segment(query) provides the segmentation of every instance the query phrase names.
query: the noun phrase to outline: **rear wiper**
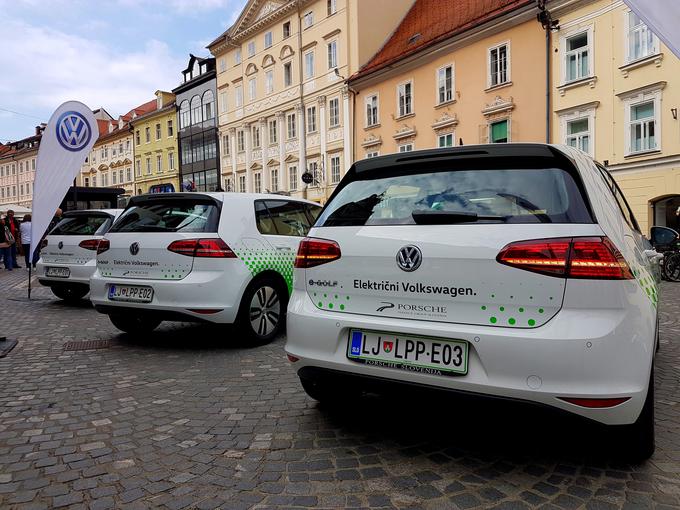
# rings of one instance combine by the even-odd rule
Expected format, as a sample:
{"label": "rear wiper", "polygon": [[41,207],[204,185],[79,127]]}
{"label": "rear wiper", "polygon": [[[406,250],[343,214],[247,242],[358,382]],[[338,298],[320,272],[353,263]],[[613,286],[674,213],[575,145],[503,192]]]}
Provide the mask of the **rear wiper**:
{"label": "rear wiper", "polygon": [[497,221],[506,222],[508,218],[504,216],[488,215],[479,215],[473,212],[457,211],[427,210],[416,210],[411,214],[416,224],[429,225],[436,225],[462,223],[473,223],[479,221]]}

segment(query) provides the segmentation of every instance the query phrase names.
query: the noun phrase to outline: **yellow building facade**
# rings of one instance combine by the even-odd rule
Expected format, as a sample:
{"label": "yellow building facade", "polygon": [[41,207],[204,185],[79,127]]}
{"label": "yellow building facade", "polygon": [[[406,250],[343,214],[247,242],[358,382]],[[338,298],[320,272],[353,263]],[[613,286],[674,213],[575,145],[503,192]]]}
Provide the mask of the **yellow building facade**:
{"label": "yellow building facade", "polygon": [[621,0],[601,0],[576,3],[577,7],[554,11],[552,16],[559,19],[559,29],[552,37],[553,103],[552,130],[554,143],[565,143],[580,148],[607,166],[624,193],[644,233],[654,224],[679,228],[678,213],[680,206],[680,121],[677,114],[680,101],[680,62]]}
{"label": "yellow building facade", "polygon": [[131,127],[134,150],[134,187],[136,195],[157,191],[161,189],[165,191],[180,191],[176,117],[175,96],[171,92],[157,91],[155,108],[148,112],[136,117],[131,120]]}
{"label": "yellow building facade", "polygon": [[[235,24],[208,46],[217,63],[217,97],[221,150],[221,178],[224,190],[247,192],[280,192],[324,202],[352,162],[352,97],[345,83],[346,79],[377,51],[413,3],[412,0],[311,0],[249,0]],[[309,185],[300,180],[305,171],[314,177]]]}

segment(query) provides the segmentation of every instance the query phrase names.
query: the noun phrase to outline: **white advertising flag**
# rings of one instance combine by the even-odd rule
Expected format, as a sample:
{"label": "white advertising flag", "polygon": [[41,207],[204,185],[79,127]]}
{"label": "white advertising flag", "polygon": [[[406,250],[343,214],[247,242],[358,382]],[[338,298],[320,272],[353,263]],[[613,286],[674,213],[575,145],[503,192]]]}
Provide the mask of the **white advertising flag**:
{"label": "white advertising flag", "polygon": [[676,57],[680,58],[680,31],[677,30],[680,25],[680,2],[677,0],[624,0],[631,9],[659,38],[665,44],[669,47]]}
{"label": "white advertising flag", "polygon": [[92,111],[85,105],[76,101],[68,101],[59,106],[50,119],[43,133],[37,158],[37,164],[33,189],[30,261],[54,215],[98,137],[98,126]]}

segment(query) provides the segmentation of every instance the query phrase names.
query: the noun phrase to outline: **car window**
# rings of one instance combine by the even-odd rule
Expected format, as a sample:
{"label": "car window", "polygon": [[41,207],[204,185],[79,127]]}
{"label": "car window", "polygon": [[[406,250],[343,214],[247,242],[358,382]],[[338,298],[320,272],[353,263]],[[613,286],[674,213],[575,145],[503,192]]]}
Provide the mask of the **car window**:
{"label": "car window", "polygon": [[132,232],[217,232],[220,210],[213,200],[205,199],[172,199],[170,200],[152,200],[141,202],[126,209],[114,224],[110,231],[123,233]]}
{"label": "car window", "polygon": [[408,225],[417,223],[414,215],[420,218],[438,216],[442,222],[446,222],[447,212],[453,224],[463,218],[466,223],[592,223],[592,219],[575,179],[568,171],[560,168],[494,168],[471,169],[447,168],[434,171],[402,171],[387,169],[360,175],[337,192],[317,221],[316,226]]}
{"label": "car window", "polygon": [[301,237],[305,236],[311,227],[311,223],[305,212],[305,203],[290,201],[267,200],[266,204],[279,235],[294,236]]}
{"label": "car window", "polygon": [[651,243],[655,246],[663,246],[670,245],[674,243],[678,240],[678,233],[674,230],[667,227],[663,227],[655,226],[651,228]]}
{"label": "car window", "polygon": [[270,235],[275,235],[278,233],[271,217],[268,210],[263,201],[255,201],[255,208],[256,222],[258,230],[261,234]]}
{"label": "car window", "polygon": [[305,204],[305,209],[310,220],[310,224],[313,225],[316,221],[322,210],[322,207],[312,204]]}
{"label": "car window", "polygon": [[49,235],[103,235],[111,225],[112,219],[107,215],[100,214],[90,215],[79,214],[77,215],[64,217],[54,228]]}
{"label": "car window", "polygon": [[640,232],[639,226],[624,196],[614,178],[604,167],[597,165],[601,175],[607,184],[614,197],[625,220],[632,228],[639,232]]}

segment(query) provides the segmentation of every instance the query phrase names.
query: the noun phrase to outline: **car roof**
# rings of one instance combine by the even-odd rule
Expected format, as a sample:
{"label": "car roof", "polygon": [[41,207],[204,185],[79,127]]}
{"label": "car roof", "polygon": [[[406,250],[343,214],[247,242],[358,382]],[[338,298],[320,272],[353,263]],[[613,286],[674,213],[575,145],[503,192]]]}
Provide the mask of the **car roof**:
{"label": "car roof", "polygon": [[240,201],[271,200],[284,200],[300,202],[318,206],[321,206],[318,203],[301,198],[287,196],[279,194],[226,192],[176,192],[174,193],[168,193],[148,194],[132,197],[130,201],[132,203],[141,199],[162,200],[163,197],[182,198],[180,197],[193,198],[203,196],[208,196],[223,202],[238,200]]}
{"label": "car roof", "polygon": [[69,217],[67,216],[85,215],[89,213],[106,213],[112,216],[116,217],[122,213],[123,209],[87,209],[85,210],[76,210],[68,211],[64,212],[63,216]]}

